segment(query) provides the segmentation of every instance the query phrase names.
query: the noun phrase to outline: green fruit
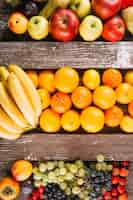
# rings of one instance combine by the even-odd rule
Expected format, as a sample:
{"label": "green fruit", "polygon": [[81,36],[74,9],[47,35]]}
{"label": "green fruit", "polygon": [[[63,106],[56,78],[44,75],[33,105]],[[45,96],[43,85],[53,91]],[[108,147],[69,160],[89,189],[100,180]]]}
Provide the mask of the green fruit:
{"label": "green fruit", "polygon": [[74,164],[70,164],[69,167],[70,172],[74,174],[76,174],[78,170],[77,166]]}
{"label": "green fruit", "polygon": [[41,180],[42,178],[42,174],[39,172],[38,172],[34,174],[33,177],[34,180]]}
{"label": "green fruit", "polygon": [[106,171],[107,169],[107,165],[104,161],[102,164],[101,162],[102,170],[102,171]]}
{"label": "green fruit", "polygon": [[65,182],[61,182],[60,184],[60,188],[63,190],[65,190],[67,188],[67,184]]}
{"label": "green fruit", "polygon": [[108,166],[107,164],[107,171],[112,171],[113,167],[110,163]]}
{"label": "green fruit", "polygon": [[58,164],[59,168],[63,168],[65,164],[64,161],[59,161]]}
{"label": "green fruit", "polygon": [[36,187],[40,187],[42,184],[42,182],[38,180],[34,181],[34,186]]}
{"label": "green fruit", "polygon": [[70,188],[66,188],[65,193],[67,193],[65,194],[69,196],[70,194],[71,196],[71,189]]}
{"label": "green fruit", "polygon": [[129,7],[125,9],[122,11],[122,15],[127,27],[128,31],[133,35],[133,6],[132,6],[130,7]]}
{"label": "green fruit", "polygon": [[97,158],[97,162],[104,162],[104,156],[102,154],[98,154],[100,155],[97,155],[96,160]]}
{"label": "green fruit", "polygon": [[102,170],[102,166],[101,163],[97,163],[96,165],[96,169],[97,171],[101,171]]}
{"label": "green fruit", "polygon": [[48,180],[50,180],[54,181],[56,178],[55,174],[52,170],[51,172],[49,172],[48,176]]}
{"label": "green fruit", "polygon": [[78,168],[82,168],[84,165],[83,161],[79,160],[78,159],[75,163]]}
{"label": "green fruit", "polygon": [[72,193],[75,195],[79,194],[81,191],[80,187],[75,186],[75,187],[72,188]]}
{"label": "green fruit", "polygon": [[91,5],[90,0],[71,0],[70,8],[75,11],[77,15],[81,18],[85,17],[86,16],[90,13],[91,9]]}
{"label": "green fruit", "polygon": [[47,167],[48,171],[50,171],[54,169],[55,167],[54,162],[52,161],[48,161],[47,163]]}
{"label": "green fruit", "polygon": [[47,165],[44,163],[40,163],[39,166],[39,171],[43,173],[47,171]]}
{"label": "green fruit", "polygon": [[65,175],[67,172],[67,170],[64,166],[62,169],[61,167],[59,171],[60,175]]}
{"label": "green fruit", "polygon": [[90,15],[86,17],[85,17],[81,23],[79,28],[80,36],[86,41],[94,41],[100,37],[103,31],[103,25],[101,19],[95,16],[91,15]]}
{"label": "green fruit", "polygon": [[85,171],[82,167],[81,170],[80,168],[77,174],[77,176],[82,178],[83,177],[85,176]]}
{"label": "green fruit", "polygon": [[84,179],[80,178],[77,179],[77,184],[80,186],[84,184]]}
{"label": "green fruit", "polygon": [[65,176],[65,180],[70,181],[74,178],[74,175],[72,173],[68,172]]}

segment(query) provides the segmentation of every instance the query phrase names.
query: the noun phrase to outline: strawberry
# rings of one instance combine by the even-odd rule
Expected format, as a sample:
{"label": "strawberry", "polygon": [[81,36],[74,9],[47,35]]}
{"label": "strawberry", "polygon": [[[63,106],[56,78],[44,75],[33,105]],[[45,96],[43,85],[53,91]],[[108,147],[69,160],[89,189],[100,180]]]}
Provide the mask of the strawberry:
{"label": "strawberry", "polygon": [[118,184],[119,182],[119,177],[117,176],[112,176],[112,184]]}
{"label": "strawberry", "polygon": [[123,186],[127,185],[126,184],[126,178],[119,178],[119,184]]}
{"label": "strawberry", "polygon": [[122,163],[121,161],[121,166],[124,167],[128,167],[129,165],[129,161],[123,161]]}
{"label": "strawberry", "polygon": [[128,198],[127,193],[125,193],[121,195],[118,197],[118,200],[128,200]]}
{"label": "strawberry", "polygon": [[120,194],[123,194],[125,191],[125,186],[118,185],[117,190]]}
{"label": "strawberry", "polygon": [[112,189],[111,193],[113,197],[114,197],[118,196],[118,192],[116,188],[112,188]]}
{"label": "strawberry", "polygon": [[119,174],[119,168],[115,168],[117,167],[113,168],[112,173],[113,176],[118,176]]}
{"label": "strawberry", "polygon": [[113,167],[119,168],[119,162],[115,161],[113,163]]}
{"label": "strawberry", "polygon": [[112,200],[111,192],[106,192],[104,195],[104,199],[107,200]]}
{"label": "strawberry", "polygon": [[112,199],[110,200],[118,200],[118,198],[116,197],[112,197]]}
{"label": "strawberry", "polygon": [[127,177],[129,175],[129,171],[127,169],[123,168],[122,167],[119,171],[119,175],[122,177]]}

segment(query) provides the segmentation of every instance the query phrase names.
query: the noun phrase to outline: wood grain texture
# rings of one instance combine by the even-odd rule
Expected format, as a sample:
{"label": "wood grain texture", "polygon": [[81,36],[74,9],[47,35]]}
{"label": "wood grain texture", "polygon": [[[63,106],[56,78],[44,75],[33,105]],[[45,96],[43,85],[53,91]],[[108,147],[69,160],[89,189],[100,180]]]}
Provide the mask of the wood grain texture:
{"label": "wood grain texture", "polygon": [[0,64],[4,65],[8,65],[10,63],[14,63],[19,65],[26,69],[32,68],[37,69],[56,68],[62,66],[72,66],[76,68],[88,68],[90,67],[101,68],[113,66],[119,68],[133,68],[133,42],[123,42],[114,44],[110,43],[98,42],[91,43],[79,42],[66,43],[52,42],[0,42]]}

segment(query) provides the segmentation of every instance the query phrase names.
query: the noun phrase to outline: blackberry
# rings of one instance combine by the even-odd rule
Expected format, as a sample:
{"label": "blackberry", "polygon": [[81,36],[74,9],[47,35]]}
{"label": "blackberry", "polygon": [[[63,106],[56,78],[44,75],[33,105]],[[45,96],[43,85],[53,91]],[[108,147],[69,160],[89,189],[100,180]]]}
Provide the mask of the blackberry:
{"label": "blackberry", "polygon": [[27,17],[31,17],[37,15],[39,11],[38,6],[36,5],[37,4],[31,1],[29,1],[25,3],[27,4],[24,5],[23,11],[24,13]]}
{"label": "blackberry", "polygon": [[49,200],[68,200],[67,196],[64,192],[64,191],[60,189],[59,185],[55,183],[49,183],[46,188],[45,191],[44,195],[44,199]]}

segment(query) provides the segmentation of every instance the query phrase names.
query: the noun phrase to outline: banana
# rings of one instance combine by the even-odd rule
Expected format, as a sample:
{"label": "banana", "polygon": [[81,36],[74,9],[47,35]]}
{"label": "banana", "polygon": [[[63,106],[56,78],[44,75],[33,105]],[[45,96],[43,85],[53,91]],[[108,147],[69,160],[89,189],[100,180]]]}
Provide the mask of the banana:
{"label": "banana", "polygon": [[6,90],[4,86],[4,83],[0,82],[0,104],[3,109],[8,115],[12,120],[16,122],[16,124],[22,128],[27,129],[25,128],[29,129],[31,127],[28,123],[24,118],[20,111],[18,109],[16,105],[12,99],[11,99]]}
{"label": "banana", "polygon": [[24,130],[15,123],[4,111],[0,106],[0,127],[1,127],[8,131],[12,133],[23,133]]}
{"label": "banana", "polygon": [[8,131],[1,127],[0,128],[0,138],[4,139],[13,140],[17,139],[22,135],[19,133],[12,133]]}
{"label": "banana", "polygon": [[26,95],[22,85],[21,84],[19,80],[16,75],[15,75],[12,71],[8,77],[7,82],[8,91],[10,92],[10,93],[12,97],[22,113],[25,118],[34,129],[36,126],[36,120],[35,113],[32,107],[32,106],[29,101],[28,97]]}
{"label": "banana", "polygon": [[28,97],[34,110],[35,110],[37,122],[38,124],[38,120],[40,115],[42,111],[41,101],[38,93],[32,82],[25,72],[18,66],[16,65],[11,64],[8,66],[8,70],[11,72],[15,73],[15,74],[18,78],[24,89],[26,94]]}
{"label": "banana", "polygon": [[7,67],[1,66],[0,67],[0,80],[4,82],[6,81],[9,75],[10,74],[6,68]]}

